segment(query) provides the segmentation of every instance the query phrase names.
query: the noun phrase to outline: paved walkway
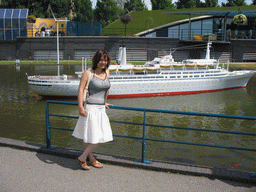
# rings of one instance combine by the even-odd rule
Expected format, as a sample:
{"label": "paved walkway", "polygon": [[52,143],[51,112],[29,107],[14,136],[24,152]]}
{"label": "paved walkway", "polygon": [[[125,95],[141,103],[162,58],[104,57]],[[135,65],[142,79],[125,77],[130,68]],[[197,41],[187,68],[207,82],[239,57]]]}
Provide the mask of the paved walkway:
{"label": "paved walkway", "polygon": [[77,163],[73,159],[40,153],[16,149],[5,147],[1,147],[0,160],[0,177],[1,187],[0,191],[10,191],[14,192],[23,191],[29,192],[30,191],[70,191],[111,192],[115,191],[120,192],[143,191],[147,192],[152,191],[183,191],[195,192],[202,191],[230,191],[234,192],[251,191],[256,191],[256,187],[251,184],[247,184],[217,180],[218,179],[212,180],[204,177],[192,176],[188,176],[163,172],[145,170],[105,164],[103,169],[92,168],[88,171],[81,170]]}
{"label": "paved walkway", "polygon": [[[91,167],[91,170],[87,171],[81,169],[74,159],[63,157],[57,155],[44,153],[32,150],[23,146],[23,142],[17,141],[11,142],[8,140],[0,138],[0,191],[12,192],[27,191],[25,192],[36,191],[73,191],[108,192],[129,192],[134,191],[138,192],[143,191],[147,192],[152,191],[184,192],[213,191],[230,191],[235,192],[252,191],[256,191],[256,183],[250,182],[251,183],[235,182],[230,180],[210,179],[207,177],[178,174],[176,173],[156,171],[124,166],[114,165],[105,162],[103,169],[98,169]],[[104,162],[103,156],[97,155],[97,158]],[[16,145],[20,142],[20,146]]]}

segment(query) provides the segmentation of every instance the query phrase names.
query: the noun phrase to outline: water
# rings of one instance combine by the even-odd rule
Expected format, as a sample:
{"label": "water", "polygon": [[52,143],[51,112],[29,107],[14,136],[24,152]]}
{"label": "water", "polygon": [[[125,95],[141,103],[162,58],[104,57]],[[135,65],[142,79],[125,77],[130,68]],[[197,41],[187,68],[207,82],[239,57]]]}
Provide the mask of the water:
{"label": "water", "polygon": [[[2,137],[10,138],[40,143],[45,143],[45,114],[46,100],[35,96],[30,90],[27,83],[26,74],[31,75],[57,75],[57,67],[52,65],[23,65],[19,67],[12,65],[0,65],[0,120],[1,124],[0,135]],[[111,99],[107,101],[117,106],[162,109],[195,112],[251,116],[256,117],[256,76],[253,76],[249,82],[246,89],[238,89],[209,93],[189,95],[143,98],[123,99]],[[256,153],[243,151],[213,148],[199,147],[186,145],[155,142],[148,141],[146,144],[146,159],[153,159],[158,160],[214,166],[245,170],[256,171]],[[256,122],[241,120],[212,118],[166,114],[147,113],[147,123],[199,128],[206,129],[212,129],[230,131],[238,131],[256,133]],[[255,148],[256,141],[256,137],[213,133],[193,131],[188,131],[172,129],[163,129],[147,127],[146,136],[151,138],[176,140],[181,141],[220,145],[225,145],[250,148]],[[141,141],[115,137],[113,142],[100,145],[95,151],[102,153],[128,156],[141,158]],[[65,147],[79,148],[82,149],[82,142],[71,137],[71,131],[52,130],[52,144]],[[128,121],[142,123],[144,115],[140,112],[124,111],[110,109],[107,112],[111,120]],[[114,124],[113,122],[112,127],[114,134],[121,134],[142,137],[142,132],[141,126]],[[78,111],[77,106],[56,105],[52,104],[50,107],[50,113],[58,113],[68,115],[78,116]],[[60,127],[73,129],[76,123],[76,119],[72,119],[51,117],[50,120],[51,125]],[[73,74],[81,69],[81,65],[60,65],[61,74]],[[76,100],[67,100],[69,101],[76,102]]]}

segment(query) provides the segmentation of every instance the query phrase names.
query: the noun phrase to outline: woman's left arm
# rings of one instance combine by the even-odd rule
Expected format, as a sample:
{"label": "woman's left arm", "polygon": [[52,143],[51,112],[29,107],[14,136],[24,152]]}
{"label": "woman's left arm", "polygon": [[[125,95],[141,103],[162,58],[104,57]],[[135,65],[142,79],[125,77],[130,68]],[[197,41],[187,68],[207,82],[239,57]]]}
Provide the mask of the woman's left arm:
{"label": "woman's left arm", "polygon": [[[111,104],[107,103],[107,99],[109,92],[109,90],[107,90],[105,98],[105,106],[108,110],[109,108],[109,106],[114,106]],[[109,77],[110,75],[108,68],[106,71],[107,76]]]}

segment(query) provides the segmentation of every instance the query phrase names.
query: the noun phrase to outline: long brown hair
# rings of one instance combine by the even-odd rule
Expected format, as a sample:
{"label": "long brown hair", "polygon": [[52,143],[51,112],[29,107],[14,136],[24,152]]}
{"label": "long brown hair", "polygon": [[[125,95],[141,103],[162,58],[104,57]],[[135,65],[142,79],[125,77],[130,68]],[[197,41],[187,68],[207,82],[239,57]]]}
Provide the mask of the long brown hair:
{"label": "long brown hair", "polygon": [[105,70],[109,67],[110,63],[110,59],[111,60],[106,50],[98,50],[94,55],[92,61],[92,68],[94,71],[97,67],[97,63],[98,64],[102,56],[107,59],[107,64],[105,68],[104,67],[103,71],[107,71]]}

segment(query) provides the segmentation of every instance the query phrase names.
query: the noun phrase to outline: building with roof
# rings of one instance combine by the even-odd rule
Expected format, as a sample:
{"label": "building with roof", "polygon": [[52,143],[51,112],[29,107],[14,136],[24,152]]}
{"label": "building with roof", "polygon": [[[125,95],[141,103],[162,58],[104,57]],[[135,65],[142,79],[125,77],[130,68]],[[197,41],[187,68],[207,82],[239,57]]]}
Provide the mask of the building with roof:
{"label": "building with roof", "polygon": [[[223,41],[228,41],[232,38],[237,39],[255,39],[256,29],[256,10],[221,10],[216,10],[212,11],[211,10],[207,11],[192,11],[176,12],[178,11],[170,12],[166,12],[163,14],[170,14],[170,16],[173,14],[186,14],[190,16],[189,19],[182,20],[159,26],[136,34],[140,36],[151,37],[163,37],[178,38],[181,40],[191,40],[197,35],[203,36],[209,34],[216,34],[216,40]],[[246,16],[247,20],[244,24],[240,25],[234,24],[233,17],[238,14],[242,14]],[[196,18],[195,15],[199,15]]]}
{"label": "building with roof", "polygon": [[27,23],[28,9],[0,9],[0,40],[14,40],[18,38],[16,37],[26,37],[27,35]]}

